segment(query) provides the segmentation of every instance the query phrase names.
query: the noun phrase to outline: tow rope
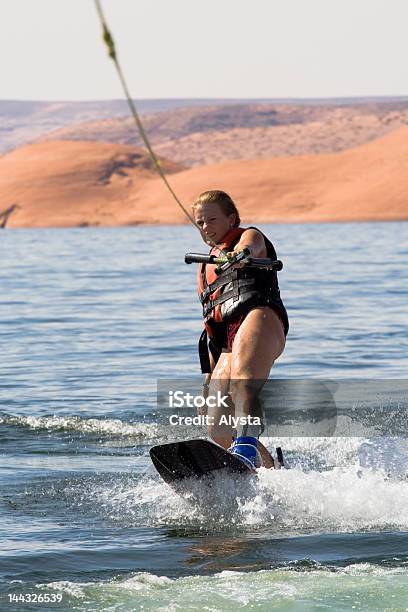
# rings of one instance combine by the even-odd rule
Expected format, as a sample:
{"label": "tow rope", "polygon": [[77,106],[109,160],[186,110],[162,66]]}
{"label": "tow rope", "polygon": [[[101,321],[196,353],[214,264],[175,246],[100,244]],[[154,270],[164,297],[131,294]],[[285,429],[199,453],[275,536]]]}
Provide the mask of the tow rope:
{"label": "tow rope", "polygon": [[[121,83],[128,105],[135,122],[140,135],[152,161],[156,170],[179,207],[191,223],[198,229],[201,234],[205,236],[206,242],[213,247],[218,246],[198,224],[182,203],[171,186],[152,147],[129,91],[124,75],[119,62],[113,37],[108,27],[106,19],[103,12],[100,0],[94,0],[97,11],[103,32],[103,39],[108,50],[108,55],[113,61]],[[222,253],[226,254],[225,250],[219,249]]]}

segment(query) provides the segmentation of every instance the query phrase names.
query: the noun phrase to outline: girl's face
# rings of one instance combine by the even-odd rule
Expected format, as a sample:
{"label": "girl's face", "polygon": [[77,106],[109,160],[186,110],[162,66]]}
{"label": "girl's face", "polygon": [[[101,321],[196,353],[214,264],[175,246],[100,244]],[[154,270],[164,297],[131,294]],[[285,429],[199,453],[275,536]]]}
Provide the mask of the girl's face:
{"label": "girl's face", "polygon": [[223,238],[234,225],[236,214],[232,213],[226,216],[217,203],[213,202],[198,206],[194,210],[194,215],[197,225],[206,233],[201,235],[206,243],[209,237],[214,242],[218,244],[221,243]]}

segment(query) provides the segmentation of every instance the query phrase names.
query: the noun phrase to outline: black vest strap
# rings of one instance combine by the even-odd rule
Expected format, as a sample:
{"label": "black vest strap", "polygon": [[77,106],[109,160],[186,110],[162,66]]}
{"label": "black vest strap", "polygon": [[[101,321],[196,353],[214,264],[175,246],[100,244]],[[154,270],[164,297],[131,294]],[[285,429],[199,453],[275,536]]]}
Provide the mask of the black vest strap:
{"label": "black vest strap", "polygon": [[198,348],[199,355],[201,368],[202,373],[211,373],[211,368],[209,355],[207,331],[208,330],[204,329],[199,339]]}
{"label": "black vest strap", "polygon": [[205,317],[210,314],[214,307],[225,302],[230,299],[238,300],[241,296],[245,296],[246,293],[250,293],[255,283],[255,278],[249,278],[247,279],[240,279],[240,283],[233,283],[232,288],[227,291],[223,292],[219,297],[214,300],[208,300],[203,301],[203,316]]}
{"label": "black vest strap", "polygon": [[216,364],[221,354],[222,349],[213,338],[208,338],[207,331],[208,330],[204,329],[201,335],[199,340],[198,347],[200,362],[201,370],[203,374],[211,373],[210,352]]}

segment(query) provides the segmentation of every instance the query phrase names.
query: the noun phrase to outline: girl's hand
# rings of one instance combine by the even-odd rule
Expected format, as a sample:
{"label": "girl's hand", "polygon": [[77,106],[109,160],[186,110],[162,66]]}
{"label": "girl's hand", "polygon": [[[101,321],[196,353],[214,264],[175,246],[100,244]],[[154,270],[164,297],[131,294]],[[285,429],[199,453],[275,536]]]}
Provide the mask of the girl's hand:
{"label": "girl's hand", "polygon": [[[227,252],[227,258],[230,259],[236,256],[240,253],[245,249],[247,249],[251,252],[249,256],[253,256],[252,255],[251,247],[247,245],[242,245],[244,246],[240,246],[234,250],[229,252]],[[236,268],[242,268],[246,265],[244,260],[241,262],[236,263],[231,267]]]}

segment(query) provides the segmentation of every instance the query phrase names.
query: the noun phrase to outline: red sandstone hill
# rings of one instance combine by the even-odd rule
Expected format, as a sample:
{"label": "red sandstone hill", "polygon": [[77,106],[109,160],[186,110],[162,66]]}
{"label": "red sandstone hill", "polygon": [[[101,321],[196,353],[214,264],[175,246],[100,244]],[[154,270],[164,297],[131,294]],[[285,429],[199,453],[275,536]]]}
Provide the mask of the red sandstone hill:
{"label": "red sandstone hill", "polygon": [[[200,192],[207,189],[222,189],[230,193],[238,205],[244,222],[307,222],[381,220],[408,220],[408,127],[404,127],[368,144],[349,150],[332,154],[230,162],[186,170],[176,174],[170,178],[171,185],[183,202],[189,203]],[[181,222],[183,218],[160,181],[156,179],[145,184],[129,201],[128,216],[142,220],[144,210],[150,209],[149,222],[170,223]]]}
{"label": "red sandstone hill", "polygon": [[[142,185],[156,177],[156,172],[149,157],[143,150],[127,145],[87,142],[54,141],[29,145],[16,150],[0,158],[0,212],[16,202],[18,209],[10,216],[8,227],[46,227],[88,225],[117,225],[117,214],[125,214],[127,224],[133,222],[127,214],[129,197],[133,196]],[[169,174],[184,169],[181,165],[161,158],[162,168]]]}
{"label": "red sandstone hill", "polygon": [[[237,202],[244,222],[298,222],[381,220],[408,219],[408,127],[404,127],[379,139],[353,149],[332,154],[235,161],[178,171],[179,165],[163,161],[164,170],[176,173],[169,177],[169,181],[183,202],[187,204],[201,191],[214,188],[227,190]],[[184,217],[159,178],[155,179],[147,156],[130,146],[85,142],[49,142],[22,148],[0,159],[0,200],[3,208],[17,201],[21,208],[10,216],[9,227],[72,226],[83,224],[111,225],[141,223],[184,223]]]}

